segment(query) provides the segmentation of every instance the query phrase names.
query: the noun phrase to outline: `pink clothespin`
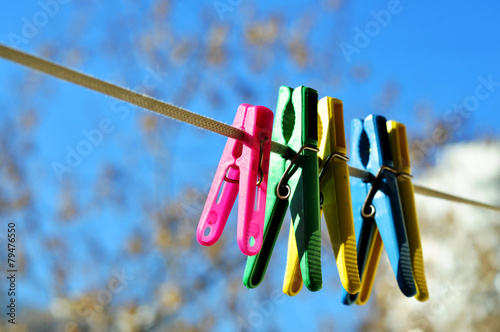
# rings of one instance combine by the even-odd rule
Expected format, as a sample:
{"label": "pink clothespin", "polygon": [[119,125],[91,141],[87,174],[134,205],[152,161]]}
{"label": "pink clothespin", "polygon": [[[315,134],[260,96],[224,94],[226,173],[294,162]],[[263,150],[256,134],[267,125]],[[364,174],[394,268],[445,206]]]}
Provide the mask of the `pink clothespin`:
{"label": "pink clothespin", "polygon": [[273,112],[266,107],[241,104],[238,108],[233,126],[246,132],[243,140],[228,139],[213,181],[197,230],[197,239],[200,244],[207,246],[213,245],[220,238],[237,195],[239,194],[237,235],[238,246],[245,255],[252,256],[257,254],[260,250],[262,245],[269,164],[273,118]]}

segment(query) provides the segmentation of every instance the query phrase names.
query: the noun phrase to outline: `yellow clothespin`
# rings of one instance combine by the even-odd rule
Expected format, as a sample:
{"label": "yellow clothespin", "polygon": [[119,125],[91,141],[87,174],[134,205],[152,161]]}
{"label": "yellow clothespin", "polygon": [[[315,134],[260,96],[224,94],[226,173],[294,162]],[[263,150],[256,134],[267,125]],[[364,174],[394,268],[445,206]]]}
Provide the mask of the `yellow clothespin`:
{"label": "yellow clothespin", "polygon": [[[318,103],[318,139],[320,175],[320,188],[322,200],[321,211],[324,215],[336,260],[341,282],[346,291],[353,294],[358,292],[360,288],[360,282],[357,259],[356,244],[349,180],[349,173],[346,154],[346,144],[344,126],[342,101],[329,97],[324,97]],[[283,289],[284,293],[291,296],[298,294],[302,287],[302,279],[300,273],[296,244],[293,238],[294,234],[292,229],[289,238],[287,265]]]}
{"label": "yellow clothespin", "polygon": [[414,196],[414,189],[411,180],[411,169],[409,152],[405,126],[403,124],[390,120],[387,124],[392,155],[393,155],[395,168],[400,175],[398,178],[398,185],[408,239],[410,250],[411,261],[417,293],[414,298],[422,302],[426,301],[429,297],[424,270],[424,266],[421,241]]}
{"label": "yellow clothespin", "polygon": [[378,268],[378,266],[383,248],[383,242],[379,232],[377,228],[375,228],[373,236],[369,245],[368,256],[366,260],[365,273],[363,278],[358,296],[355,302],[358,305],[363,305],[367,303],[370,297],[372,290],[376,273]]}
{"label": "yellow clothespin", "polygon": [[301,274],[299,257],[298,252],[293,225],[292,221],[290,228],[288,243],[287,260],[284,283],[283,284],[283,292],[290,296],[295,296],[301,291],[303,284],[302,274]]}

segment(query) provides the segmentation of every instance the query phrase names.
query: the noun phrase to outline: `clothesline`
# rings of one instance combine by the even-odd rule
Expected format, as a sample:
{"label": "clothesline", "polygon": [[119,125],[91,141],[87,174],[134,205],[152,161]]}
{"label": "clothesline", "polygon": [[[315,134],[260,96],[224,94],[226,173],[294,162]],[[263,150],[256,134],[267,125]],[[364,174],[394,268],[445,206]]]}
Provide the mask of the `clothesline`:
{"label": "clothesline", "polygon": [[[0,44],[0,57],[49,75],[87,88],[138,106],[143,108],[179,121],[193,125],[233,139],[242,139],[245,135],[244,131],[213,119],[187,110],[182,108],[107,82],[80,72],[76,71],[39,57]],[[414,190],[416,194],[427,196],[470,205],[495,211],[500,212],[500,207],[449,194],[414,184]],[[349,167],[350,176],[356,177],[368,182],[375,178],[372,174],[363,170],[353,167]],[[273,141],[271,144],[271,151],[286,156],[290,156],[294,154],[289,148],[279,143]]]}

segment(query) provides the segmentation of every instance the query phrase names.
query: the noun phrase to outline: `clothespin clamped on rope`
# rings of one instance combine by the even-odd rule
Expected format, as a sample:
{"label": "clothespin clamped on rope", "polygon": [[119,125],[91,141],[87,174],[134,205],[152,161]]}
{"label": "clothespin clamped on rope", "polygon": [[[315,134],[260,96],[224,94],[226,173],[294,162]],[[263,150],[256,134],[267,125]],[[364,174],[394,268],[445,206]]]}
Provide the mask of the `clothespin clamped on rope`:
{"label": "clothespin clamped on rope", "polygon": [[317,91],[303,86],[294,89],[284,86],[280,88],[272,140],[287,146],[297,153],[289,160],[280,155],[272,153],[271,157],[269,175],[269,192],[267,200],[265,221],[264,240],[261,252],[255,256],[248,258],[243,279],[243,284],[249,288],[255,288],[260,284],[264,276],[287,209],[290,202],[290,208],[298,256],[300,260],[300,268],[306,287],[312,291],[318,291],[322,286],[321,263],[321,246],[319,182],[318,172],[317,145]]}
{"label": "clothespin clamped on rope", "polygon": [[351,185],[357,243],[358,263],[359,272],[361,277],[361,289],[359,294],[349,294],[344,291],[342,300],[344,304],[364,304],[369,298],[382,249],[384,245],[388,254],[391,265],[400,289],[406,297],[411,297],[417,294],[412,270],[408,238],[402,211],[397,181],[398,173],[394,168],[394,162],[390,147],[386,119],[381,116],[370,115],[364,121],[360,119],[353,119],[351,129],[352,149],[351,166],[366,170],[376,175],[372,183],[366,183],[356,178],[351,178]]}
{"label": "clothespin clamped on rope", "polygon": [[[342,101],[329,97],[325,97],[318,102],[318,138],[320,175],[321,211],[323,213],[336,259],[337,266],[342,284],[346,291],[353,294],[359,292],[360,286],[356,249],[356,243],[349,180],[348,159],[346,155],[346,141],[345,137]],[[298,263],[297,249],[294,239],[294,233],[291,228],[289,239],[287,270],[282,291],[291,296],[298,294],[302,285],[302,280]]]}
{"label": "clothespin clamped on rope", "polygon": [[265,107],[241,104],[237,111],[233,126],[241,129],[246,133],[242,140],[228,139],[218,167],[199,222],[196,235],[199,243],[206,246],[213,245],[220,238],[236,198],[239,194],[237,235],[238,246],[244,254],[249,256],[256,255],[261,249],[263,236],[270,152],[273,117],[272,111]]}
{"label": "clothespin clamped on rope", "polygon": [[413,274],[417,292],[415,298],[422,302],[426,301],[429,297],[424,270],[424,265],[421,241],[415,202],[413,185],[412,183],[410,158],[406,133],[406,129],[403,124],[393,121],[387,121],[387,127],[392,155],[393,155],[395,168],[400,176],[398,176],[398,186],[405,224],[408,237]]}

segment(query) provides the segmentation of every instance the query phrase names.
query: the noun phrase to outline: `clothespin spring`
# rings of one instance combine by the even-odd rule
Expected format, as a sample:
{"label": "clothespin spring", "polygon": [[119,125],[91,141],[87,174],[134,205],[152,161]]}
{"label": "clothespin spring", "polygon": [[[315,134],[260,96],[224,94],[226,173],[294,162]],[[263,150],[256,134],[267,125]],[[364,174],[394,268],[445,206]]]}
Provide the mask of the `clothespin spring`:
{"label": "clothespin spring", "polygon": [[331,160],[335,159],[333,158],[338,158],[344,161],[348,162],[349,160],[349,158],[348,157],[341,154],[334,153],[329,155],[325,162],[319,175],[320,184],[324,177],[327,167]]}
{"label": "clothespin spring", "polygon": [[269,141],[269,137],[266,136],[260,143],[259,165],[259,170],[258,168],[259,174],[259,176],[257,182],[257,186],[259,186],[262,182],[264,177],[264,173],[262,168],[263,164],[263,158],[264,152],[263,150],[264,144],[268,139]]}
{"label": "clothespin spring", "polygon": [[[319,183],[321,184],[324,177],[325,176],[328,165],[333,159],[337,158],[347,162],[349,161],[349,157],[337,153],[333,153],[329,155],[324,164],[319,175]],[[320,207],[321,205],[322,207],[324,198],[322,193],[320,193]]]}
{"label": "clothespin spring", "polygon": [[[384,172],[390,172],[394,174],[399,178],[404,178],[411,179],[414,177],[410,174],[406,173],[399,173],[394,169],[388,166],[382,165],[376,175],[374,180],[372,181],[372,185],[369,191],[361,212],[362,216],[367,219],[371,218],[375,215],[376,211],[375,207],[371,203],[376,193],[379,189],[380,181],[382,180]],[[370,211],[371,212],[367,212],[369,207]]]}
{"label": "clothespin spring", "polygon": [[[266,136],[260,143],[259,165],[259,170],[258,168],[259,174],[258,179],[256,185],[257,186],[258,186],[263,182],[264,174],[262,167],[263,166],[264,144],[268,139],[269,141],[269,137]],[[224,177],[224,181],[236,184],[239,184],[239,180],[232,179],[227,176],[227,174],[229,171],[231,167],[229,167],[226,172],[225,176]]]}
{"label": "clothespin spring", "polygon": [[[288,174],[300,155],[304,150],[308,150],[316,152],[320,150],[316,147],[308,145],[303,145],[299,150],[291,159],[290,165],[288,166],[280,180],[276,188],[276,193],[277,197],[281,200],[285,200],[289,198],[291,191],[290,186],[287,184],[283,184],[284,180],[287,178]],[[282,195],[280,191],[283,187],[287,189],[287,191],[286,195]]]}

